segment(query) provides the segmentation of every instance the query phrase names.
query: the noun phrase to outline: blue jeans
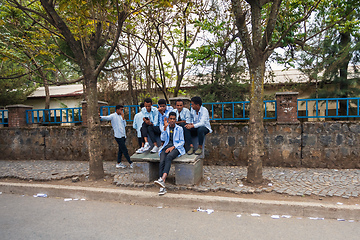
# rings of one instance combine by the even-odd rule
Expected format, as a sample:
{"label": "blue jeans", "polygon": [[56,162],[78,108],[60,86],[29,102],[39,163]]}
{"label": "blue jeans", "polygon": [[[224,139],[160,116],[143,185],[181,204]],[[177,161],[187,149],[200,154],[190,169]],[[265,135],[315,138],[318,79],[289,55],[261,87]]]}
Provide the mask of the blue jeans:
{"label": "blue jeans", "polygon": [[126,138],[124,137],[120,138],[116,138],[115,136],[115,140],[117,141],[119,148],[118,152],[118,156],[117,163],[120,163],[121,161],[122,155],[123,153],[125,157],[130,164],[133,162],[130,159],[130,157],[128,153],[128,150],[125,144]]}

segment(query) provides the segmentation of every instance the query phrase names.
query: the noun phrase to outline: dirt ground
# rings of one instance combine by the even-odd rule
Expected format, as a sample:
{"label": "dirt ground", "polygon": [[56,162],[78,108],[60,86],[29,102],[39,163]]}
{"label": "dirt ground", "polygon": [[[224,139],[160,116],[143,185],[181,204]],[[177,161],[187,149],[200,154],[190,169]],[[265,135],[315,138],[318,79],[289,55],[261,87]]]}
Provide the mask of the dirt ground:
{"label": "dirt ground", "polygon": [[[313,195],[309,196],[290,196],[286,194],[279,194],[274,192],[268,193],[238,194],[224,191],[210,192],[198,192],[190,190],[177,190],[175,191],[168,191],[168,194],[182,194],[199,195],[214,196],[231,197],[249,199],[259,199],[266,200],[287,201],[308,202],[325,203],[336,204],[340,202],[347,205],[351,205],[360,204],[360,198],[351,198],[347,199],[340,197],[321,197]],[[120,187],[116,186],[113,182],[113,177],[108,175],[104,178],[97,181],[86,180],[84,177],[80,177],[80,181],[76,182],[72,182],[72,178],[61,179],[63,180],[38,181],[28,180],[24,180],[13,178],[4,178],[0,179],[0,182],[19,183],[47,184],[57,185],[76,186],[89,187],[104,188],[117,189],[136,190],[140,190],[157,193],[158,189],[156,186],[148,188],[130,187]]]}

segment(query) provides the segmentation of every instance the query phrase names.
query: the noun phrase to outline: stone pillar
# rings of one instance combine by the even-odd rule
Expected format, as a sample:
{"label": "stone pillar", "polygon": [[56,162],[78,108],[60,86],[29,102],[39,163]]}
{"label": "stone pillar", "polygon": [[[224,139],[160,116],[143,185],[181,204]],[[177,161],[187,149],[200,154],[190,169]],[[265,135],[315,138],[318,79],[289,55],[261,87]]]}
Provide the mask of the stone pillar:
{"label": "stone pillar", "polygon": [[190,109],[190,107],[191,99],[186,97],[175,97],[173,98],[168,99],[170,100],[171,107],[172,106],[175,110],[176,103],[176,99],[177,101],[178,99],[183,100],[184,104],[184,107]]}
{"label": "stone pillar", "polygon": [[298,92],[277,92],[276,95],[277,116],[277,122],[280,123],[299,123],[299,121],[297,117],[297,100]]}
{"label": "stone pillar", "polygon": [[[27,126],[26,115],[26,110],[30,110],[34,108],[31,106],[30,106],[19,104],[15,105],[10,105],[5,107],[8,109],[8,126],[11,127],[18,127],[18,128]],[[28,115],[28,119],[30,122],[32,114],[33,113],[29,113]]]}
{"label": "stone pillar", "polygon": [[[87,125],[87,102],[85,101],[80,102],[82,103],[82,125],[85,126]],[[102,106],[106,106],[109,104],[106,102],[102,101],[98,101],[98,113],[100,113],[100,107]]]}

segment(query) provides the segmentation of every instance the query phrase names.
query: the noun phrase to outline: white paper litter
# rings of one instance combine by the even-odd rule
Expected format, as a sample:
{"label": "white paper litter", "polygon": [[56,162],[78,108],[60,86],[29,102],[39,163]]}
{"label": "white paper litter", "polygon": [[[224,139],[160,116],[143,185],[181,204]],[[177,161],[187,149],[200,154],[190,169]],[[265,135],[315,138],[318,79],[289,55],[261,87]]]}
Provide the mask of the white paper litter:
{"label": "white paper litter", "polygon": [[345,219],[339,219],[338,217],[337,221],[345,221]]}
{"label": "white paper litter", "polygon": [[254,213],[252,214],[251,215],[251,216],[256,217],[260,217],[260,214]]}
{"label": "white paper litter", "polygon": [[280,175],[284,175],[285,173],[284,172],[280,172]]}
{"label": "white paper litter", "polygon": [[280,219],[280,216],[278,215],[272,215],[271,218],[274,219]]}
{"label": "white paper litter", "polygon": [[343,203],[339,202],[336,203],[339,205],[343,205]]}
{"label": "white paper litter", "polygon": [[35,195],[32,196],[35,197],[42,197],[46,198],[47,196],[48,195],[43,193],[39,193]]}
{"label": "white paper litter", "polygon": [[205,212],[209,214],[213,213],[215,211],[212,209],[206,209],[208,210],[202,209],[200,207],[196,210],[199,212]]}
{"label": "white paper litter", "polygon": [[309,217],[310,220],[324,220],[324,218],[314,217]]}
{"label": "white paper litter", "polygon": [[3,192],[0,192],[0,196],[2,193]]}
{"label": "white paper litter", "polygon": [[64,200],[65,202],[74,200],[71,198],[65,198]]}
{"label": "white paper litter", "polygon": [[280,217],[285,218],[287,218],[288,219],[292,217],[289,215],[283,215]]}
{"label": "white paper litter", "polygon": [[355,220],[348,220],[348,222],[355,222]]}
{"label": "white paper litter", "polygon": [[273,184],[271,183],[269,183],[268,186],[273,186]]}
{"label": "white paper litter", "polygon": [[235,216],[239,218],[243,215],[239,214],[237,215]]}
{"label": "white paper litter", "polygon": [[84,201],[87,199],[83,198],[79,200]]}
{"label": "white paper litter", "polygon": [[210,181],[211,180],[210,177],[206,177],[208,178],[206,179]]}
{"label": "white paper litter", "polygon": [[239,184],[239,187],[243,187],[244,185],[243,184]]}
{"label": "white paper litter", "polygon": [[74,201],[78,201],[80,199],[73,199]]}
{"label": "white paper litter", "polygon": [[159,209],[160,209],[164,208],[161,206],[156,207]]}

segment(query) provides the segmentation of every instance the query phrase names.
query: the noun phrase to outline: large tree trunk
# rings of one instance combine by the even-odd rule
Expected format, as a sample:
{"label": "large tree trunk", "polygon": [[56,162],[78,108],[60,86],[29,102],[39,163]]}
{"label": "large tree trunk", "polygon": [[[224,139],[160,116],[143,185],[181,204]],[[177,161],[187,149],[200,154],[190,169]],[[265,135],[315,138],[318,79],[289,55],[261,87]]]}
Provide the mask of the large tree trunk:
{"label": "large tree trunk", "polygon": [[101,141],[101,135],[100,122],[98,110],[97,84],[97,77],[93,75],[92,69],[89,69],[84,76],[85,80],[86,95],[87,109],[87,124],[88,130],[86,139],[88,148],[89,156],[89,175],[91,180],[95,180],[104,177],[104,172],[102,159],[100,147]]}
{"label": "large tree trunk", "polygon": [[[339,83],[339,87],[342,94],[338,97],[344,98],[348,98],[348,94],[346,90],[349,88],[349,81],[347,80],[348,74],[348,66],[351,59],[351,55],[349,52],[349,46],[351,43],[351,39],[350,32],[346,32],[344,33],[340,33],[341,38],[340,40],[341,54],[340,59],[341,57],[344,59],[342,62],[339,66],[339,75],[340,79]],[[344,116],[348,115],[347,114],[347,106],[348,108],[346,101],[340,101],[340,104],[339,115]]]}
{"label": "large tree trunk", "polygon": [[250,100],[250,110],[249,133],[248,139],[249,153],[248,164],[247,181],[251,183],[261,183],[263,179],[262,176],[262,159],[264,155],[264,142],[263,107],[263,97],[264,85],[265,61],[262,61],[252,65],[250,64],[251,91]]}

